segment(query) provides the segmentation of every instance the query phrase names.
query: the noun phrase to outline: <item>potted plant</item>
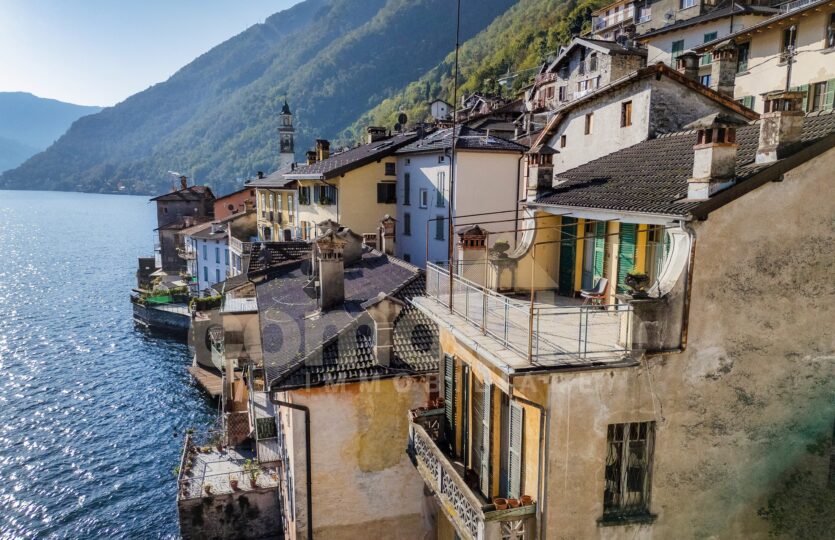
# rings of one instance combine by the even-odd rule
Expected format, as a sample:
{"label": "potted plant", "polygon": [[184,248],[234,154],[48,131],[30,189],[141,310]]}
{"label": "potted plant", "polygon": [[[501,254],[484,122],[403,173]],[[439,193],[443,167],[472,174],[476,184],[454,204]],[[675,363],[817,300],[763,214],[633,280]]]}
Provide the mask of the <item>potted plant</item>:
{"label": "potted plant", "polygon": [[532,504],[533,500],[531,496],[527,495],[524,495],[520,497],[520,502],[522,506],[528,506]]}
{"label": "potted plant", "polygon": [[261,472],[259,461],[251,459],[247,459],[244,463],[244,472],[248,475],[250,480],[250,484],[253,489],[257,487],[257,479]]}
{"label": "potted plant", "polygon": [[230,474],[229,478],[230,486],[233,491],[238,491],[239,489],[239,481],[236,475],[232,474]]}
{"label": "potted plant", "polygon": [[494,498],[493,500],[496,510],[506,510],[508,507],[508,503],[507,499],[503,498]]}
{"label": "potted plant", "polygon": [[507,500],[508,506],[510,508],[517,508],[521,505],[519,500],[514,498],[511,498]]}
{"label": "potted plant", "polygon": [[644,273],[628,273],[625,278],[624,282],[630,289],[630,293],[633,298],[648,298],[647,287],[649,284],[649,276]]}

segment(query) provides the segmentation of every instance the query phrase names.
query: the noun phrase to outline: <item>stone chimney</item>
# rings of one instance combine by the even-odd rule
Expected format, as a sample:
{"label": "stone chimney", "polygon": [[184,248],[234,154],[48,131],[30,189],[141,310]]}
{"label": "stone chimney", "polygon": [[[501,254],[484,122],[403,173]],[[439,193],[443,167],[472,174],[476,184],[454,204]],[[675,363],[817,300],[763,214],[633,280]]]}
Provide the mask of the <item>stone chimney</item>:
{"label": "stone chimney", "polygon": [[309,151],[307,152],[306,153],[306,159],[307,165],[312,165],[316,163],[317,159],[317,155],[316,151]]}
{"label": "stone chimney", "polygon": [[715,113],[687,125],[688,129],[698,129],[697,143],[694,147],[693,166],[693,175],[688,181],[688,199],[695,200],[705,200],[717,192],[733,184],[736,172],[736,157],[737,153],[736,130],[738,126],[746,124],[744,119],[723,113]]}
{"label": "stone chimney", "polygon": [[393,256],[395,252],[396,242],[396,219],[387,214],[386,214],[381,221],[378,231],[378,238],[381,244],[378,248],[378,250]]}
{"label": "stone chimney", "polygon": [[763,94],[764,104],[764,112],[760,117],[760,129],[759,142],[755,159],[756,163],[764,164],[776,161],[795,151],[800,144],[804,117],[801,105],[803,97],[802,92],[784,91],[776,91]]}
{"label": "stone chimney", "polygon": [[330,145],[329,141],[322,139],[316,139],[316,157],[317,161],[323,161],[329,158],[330,152]]}
{"label": "stone chimney", "polygon": [[459,233],[458,250],[458,259],[460,266],[459,274],[465,278],[481,286],[486,286],[487,282],[487,242],[489,233],[476,224],[464,230]]}
{"label": "stone chimney", "polygon": [[682,74],[688,79],[695,81],[699,81],[699,66],[700,56],[691,51],[683,53],[676,58],[676,68],[678,72]]}
{"label": "stone chimney", "polygon": [[374,126],[369,126],[367,129],[367,143],[369,144],[380,141],[385,140],[389,138],[386,131],[386,127]]}
{"label": "stone chimney", "polygon": [[527,154],[526,173],[527,171],[527,194],[529,200],[535,199],[538,195],[551,188],[553,184],[553,157],[558,151],[544,144],[540,144],[530,149]]}
{"label": "stone chimney", "polygon": [[710,87],[714,90],[722,94],[733,98],[734,94],[736,72],[737,68],[737,51],[735,43],[729,40],[717,45],[713,50],[712,55],[711,80]]}
{"label": "stone chimney", "polygon": [[187,184],[187,177],[184,175],[179,176],[181,188],[183,190],[187,189],[188,185]]}
{"label": "stone chimney", "polygon": [[379,295],[362,304],[374,322],[374,347],[376,364],[385,367],[389,367],[393,358],[395,322],[405,306],[404,302],[381,292]]}
{"label": "stone chimney", "polygon": [[260,179],[264,179],[265,175],[263,171],[258,171],[257,173],[257,177],[260,181]]}
{"label": "stone chimney", "polygon": [[343,304],[345,296],[344,285],[344,271],[343,250],[346,242],[337,236],[336,232],[332,228],[315,240],[317,248],[316,252],[319,282],[319,305],[321,310],[326,311]]}

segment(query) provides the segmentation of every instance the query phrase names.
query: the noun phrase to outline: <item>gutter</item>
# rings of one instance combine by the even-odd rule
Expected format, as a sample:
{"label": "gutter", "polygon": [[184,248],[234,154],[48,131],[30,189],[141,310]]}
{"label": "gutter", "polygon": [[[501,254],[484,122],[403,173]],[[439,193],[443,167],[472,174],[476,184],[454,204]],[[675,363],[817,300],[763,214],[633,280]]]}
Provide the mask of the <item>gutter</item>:
{"label": "gutter", "polygon": [[310,411],[308,407],[279,400],[273,399],[273,391],[269,392],[271,404],[282,406],[299,411],[303,412],[305,416],[305,434],[306,456],[306,479],[307,487],[306,494],[307,516],[307,536],[308,540],[313,540],[313,523],[312,488],[311,438],[310,419]]}

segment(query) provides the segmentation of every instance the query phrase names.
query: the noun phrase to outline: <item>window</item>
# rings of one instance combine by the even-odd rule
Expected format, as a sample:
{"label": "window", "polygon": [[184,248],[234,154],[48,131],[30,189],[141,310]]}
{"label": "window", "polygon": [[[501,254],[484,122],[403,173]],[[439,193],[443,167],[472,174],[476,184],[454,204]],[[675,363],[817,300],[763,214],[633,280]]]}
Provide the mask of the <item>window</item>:
{"label": "window", "polygon": [[405,161],[405,165],[408,166],[412,163],[411,162],[410,158],[406,158]]}
{"label": "window", "polygon": [[446,156],[442,155],[438,157],[438,163],[445,163],[445,157]]}
{"label": "window", "polygon": [[226,266],[229,266],[230,264],[229,252],[228,248],[224,248],[224,262]]}
{"label": "window", "polygon": [[825,105],[825,99],[827,91],[827,82],[819,82],[811,85],[810,100],[808,107],[808,111],[811,112],[823,110]]}
{"label": "window", "polygon": [[741,103],[744,106],[750,109],[754,108],[755,101],[755,97],[753,96],[746,96],[739,98],[737,101]]}
{"label": "window", "polygon": [[204,244],[202,247],[203,248],[202,250],[203,260],[206,261],[208,260],[208,252],[207,245]]}
{"label": "window", "polygon": [[427,208],[428,206],[428,193],[427,189],[420,189],[419,194],[419,204],[420,208]]}
{"label": "window", "polygon": [[396,204],[396,183],[392,182],[381,182],[377,184],[377,204]]}
{"label": "window", "polygon": [[[710,32],[704,34],[703,39],[703,43],[707,43],[716,39],[719,33],[715,32]],[[712,63],[712,53],[704,53],[701,58],[701,65],[708,65]]]}
{"label": "window", "polygon": [[410,205],[410,173],[404,173],[403,200],[403,205],[408,206]]}
{"label": "window", "polygon": [[310,196],[310,186],[300,186],[298,189],[298,197],[300,205],[308,205],[311,203]]}
{"label": "window", "polygon": [[750,42],[745,43],[741,44],[737,47],[738,58],[737,59],[737,73],[742,73],[748,70],[748,63],[750,52]]}
{"label": "window", "polygon": [[672,42],[671,51],[671,65],[675,66],[676,60],[684,51],[684,40],[679,40]]}
{"label": "window", "polygon": [[436,198],[436,207],[445,207],[445,172],[438,172],[437,175]]}
{"label": "window", "polygon": [[387,162],[389,163],[385,163],[385,175],[388,176],[396,176],[396,163],[392,162]]}
{"label": "window", "polygon": [[565,135],[561,135],[560,140],[560,146],[561,148],[565,148],[567,143],[567,136]]}
{"label": "window", "polygon": [[597,53],[592,53],[592,54],[589,59],[589,71],[592,72],[597,70],[598,66],[598,58]]}
{"label": "window", "polygon": [[445,240],[445,227],[446,227],[445,223],[444,216],[437,214],[435,224],[435,240]]}
{"label": "window", "polygon": [[632,101],[627,101],[622,103],[621,110],[621,127],[627,127],[632,125]]}
{"label": "window", "polygon": [[215,283],[220,283],[221,281],[221,277],[220,271],[219,269],[215,269]]}
{"label": "window", "polygon": [[559,96],[559,101],[562,102],[566,101],[567,97],[566,96],[567,87],[565,86],[561,86],[559,87],[559,91],[558,98]]}
{"label": "window", "polygon": [[585,134],[588,135],[592,133],[593,125],[593,121],[594,115],[593,113],[589,113],[585,115]]}
{"label": "window", "polygon": [[781,49],[781,62],[786,61],[790,52],[793,52],[796,44],[796,26],[793,25],[783,30],[782,44]]}
{"label": "window", "polygon": [[336,187],[329,185],[320,185],[314,187],[314,198],[313,202],[323,205],[334,205],[337,201],[337,191]]}
{"label": "window", "polygon": [[829,18],[828,23],[826,30],[826,40],[825,45],[827,48],[831,48],[835,47],[835,13],[831,13]]}
{"label": "window", "polygon": [[294,208],[294,197],[292,194],[288,194],[287,197],[288,212],[292,215]]}
{"label": "window", "polygon": [[406,262],[411,262],[411,258],[410,254],[404,253],[403,256],[403,260]]}
{"label": "window", "polygon": [[604,501],[604,509],[603,520],[617,520],[632,516],[646,516],[649,512],[651,473],[653,455],[655,422],[640,422],[642,423],[609,424],[607,435],[607,454],[605,466]]}
{"label": "window", "polygon": [[699,77],[699,81],[702,85],[707,86],[709,87],[711,82],[711,75],[709,74],[705,74],[707,75],[702,75]]}
{"label": "window", "polygon": [[680,9],[686,9],[694,6],[697,4],[697,0],[680,0]]}
{"label": "window", "polygon": [[219,247],[215,247],[215,256],[216,254],[215,260],[216,264],[219,264],[220,262],[220,249]]}
{"label": "window", "polygon": [[276,205],[275,209],[279,212],[281,212],[282,208],[282,195],[277,193],[276,198]]}
{"label": "window", "polygon": [[203,269],[203,281],[207,283],[208,283],[208,267],[204,266]]}
{"label": "window", "polygon": [[410,213],[404,213],[403,218],[403,236],[411,236],[411,217]]}

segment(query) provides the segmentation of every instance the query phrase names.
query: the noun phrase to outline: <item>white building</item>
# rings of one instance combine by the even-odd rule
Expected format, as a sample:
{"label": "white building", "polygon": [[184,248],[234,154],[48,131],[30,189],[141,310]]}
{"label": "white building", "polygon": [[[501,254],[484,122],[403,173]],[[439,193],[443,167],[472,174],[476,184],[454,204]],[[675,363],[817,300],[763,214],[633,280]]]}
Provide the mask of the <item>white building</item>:
{"label": "white building", "polygon": [[192,293],[201,293],[214,285],[223,281],[227,278],[227,270],[230,264],[230,257],[227,230],[225,224],[215,223],[205,223],[191,228],[183,232],[186,258],[188,267],[188,272],[192,278]]}
{"label": "white building", "polygon": [[448,103],[440,99],[437,99],[430,104],[430,112],[433,118],[437,120],[445,120],[451,117],[452,106]]}
{"label": "white building", "polygon": [[[456,231],[475,223],[507,219],[506,222],[481,225],[485,230],[497,232],[512,229],[518,206],[517,201],[525,195],[520,182],[520,161],[526,150],[524,146],[492,136],[487,132],[459,126],[455,152],[457,164],[451,163],[452,129],[440,130],[398,150],[397,227],[395,250],[397,256],[420,267],[425,265],[428,251],[430,261],[446,260],[448,251],[448,212],[450,179],[454,168],[455,178],[454,208],[456,216]],[[503,234],[489,238],[491,244],[501,236],[513,243],[513,234]],[[473,216],[473,214],[504,212],[493,216]],[[427,228],[429,236],[427,248]]]}

